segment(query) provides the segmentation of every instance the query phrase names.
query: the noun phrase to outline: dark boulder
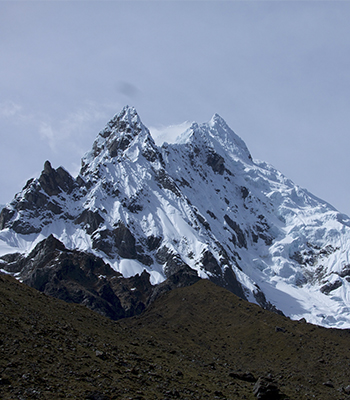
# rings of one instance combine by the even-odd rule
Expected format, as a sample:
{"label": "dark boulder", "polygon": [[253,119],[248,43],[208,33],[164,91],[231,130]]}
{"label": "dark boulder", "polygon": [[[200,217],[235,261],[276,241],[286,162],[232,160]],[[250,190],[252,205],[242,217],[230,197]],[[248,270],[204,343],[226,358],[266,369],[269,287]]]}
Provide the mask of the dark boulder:
{"label": "dark boulder", "polygon": [[243,381],[250,382],[256,382],[257,380],[252,373],[248,371],[247,372],[243,372],[237,371],[239,372],[231,372],[229,373],[229,377],[235,378]]}
{"label": "dark boulder", "polygon": [[279,390],[277,385],[271,378],[265,377],[260,377],[255,384],[253,390],[253,394],[256,396],[258,400],[276,400],[280,398],[280,395]]}

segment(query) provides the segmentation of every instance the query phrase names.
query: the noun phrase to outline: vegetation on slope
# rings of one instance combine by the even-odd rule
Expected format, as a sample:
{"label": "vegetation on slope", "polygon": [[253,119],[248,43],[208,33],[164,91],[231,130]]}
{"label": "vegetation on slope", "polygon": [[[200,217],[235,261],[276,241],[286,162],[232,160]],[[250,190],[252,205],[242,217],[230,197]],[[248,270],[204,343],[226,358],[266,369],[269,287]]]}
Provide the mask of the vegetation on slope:
{"label": "vegetation on slope", "polygon": [[55,399],[63,398],[99,400],[108,399],[240,399],[273,398],[273,394],[264,397],[262,379],[257,383],[258,378],[265,377],[271,388],[278,387],[279,399],[350,399],[350,381],[348,347],[350,332],[346,330],[333,330],[293,321],[249,303],[206,280],[202,280],[189,287],[176,289],[161,296],[142,315],[118,321],[112,321],[79,305],[66,303],[43,294],[5,275],[0,276],[0,399]]}

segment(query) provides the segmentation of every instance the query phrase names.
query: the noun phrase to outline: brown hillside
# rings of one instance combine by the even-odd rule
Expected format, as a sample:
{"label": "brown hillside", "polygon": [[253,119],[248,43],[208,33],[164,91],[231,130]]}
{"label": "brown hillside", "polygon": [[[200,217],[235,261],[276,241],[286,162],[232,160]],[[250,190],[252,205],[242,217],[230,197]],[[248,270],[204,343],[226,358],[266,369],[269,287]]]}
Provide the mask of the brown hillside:
{"label": "brown hillside", "polygon": [[[258,377],[267,377],[278,387],[281,399],[350,399],[349,355],[348,351],[350,332],[326,329],[308,324],[293,321],[262,309],[205,280],[186,288],[176,289],[162,296],[145,312],[137,317],[114,322],[78,305],[71,304],[49,297],[6,276],[0,274],[0,399],[57,399],[61,398],[84,399],[249,399],[264,398],[261,390],[254,394],[253,389]],[[272,399],[272,394],[265,398]]]}

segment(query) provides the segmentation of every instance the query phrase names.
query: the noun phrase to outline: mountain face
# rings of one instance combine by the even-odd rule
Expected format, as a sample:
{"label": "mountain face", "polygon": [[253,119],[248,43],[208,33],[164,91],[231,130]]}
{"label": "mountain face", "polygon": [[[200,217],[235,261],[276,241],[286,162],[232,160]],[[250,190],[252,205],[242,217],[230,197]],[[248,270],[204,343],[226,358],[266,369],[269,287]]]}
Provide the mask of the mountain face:
{"label": "mountain face", "polygon": [[[57,263],[62,252],[79,253],[81,257],[95,257],[108,268],[110,276],[118,276],[122,279],[145,276],[154,287],[176,275],[181,277],[182,271],[196,271],[199,277],[208,279],[243,298],[269,309],[279,310],[293,319],[305,318],[309,322],[329,327],[350,328],[350,262],[350,218],[296,185],[271,166],[253,159],[244,143],[217,113],[208,123],[194,124],[172,144],[156,145],[149,131],[142,123],[134,107],[126,107],[115,116],[97,136],[90,151],[83,158],[79,175],[75,179],[62,167],[54,169],[47,160],[39,178],[29,180],[21,192],[0,213],[0,268],[13,274],[22,281],[33,280],[32,253],[46,255],[34,250],[52,235],[61,243],[49,263],[36,263],[35,276],[40,275],[36,269],[45,267],[47,272]],[[96,293],[102,285],[97,281],[108,275],[96,273],[96,284],[90,293]],[[90,272],[85,269],[84,277]]]}

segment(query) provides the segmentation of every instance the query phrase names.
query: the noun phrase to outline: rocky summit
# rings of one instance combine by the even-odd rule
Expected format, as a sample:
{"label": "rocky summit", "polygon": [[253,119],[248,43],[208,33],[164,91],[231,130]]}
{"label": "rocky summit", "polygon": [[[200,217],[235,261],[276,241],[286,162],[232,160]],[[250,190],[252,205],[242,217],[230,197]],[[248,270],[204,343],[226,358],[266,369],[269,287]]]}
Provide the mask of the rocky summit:
{"label": "rocky summit", "polygon": [[46,160],[41,176],[29,180],[21,192],[2,209],[0,216],[0,269],[43,292],[71,302],[79,303],[114,319],[138,314],[156,299],[159,294],[171,288],[188,285],[200,279],[207,279],[244,299],[296,320],[304,319],[309,322],[327,327],[350,328],[349,286],[350,282],[350,219],[297,185],[267,163],[254,160],[242,139],[233,132],[219,115],[215,114],[209,122],[201,124],[194,123],[174,142],[157,146],[133,107],[125,107],[99,132],[90,152],[83,156],[79,175],[74,179],[62,166],[56,169]]}

